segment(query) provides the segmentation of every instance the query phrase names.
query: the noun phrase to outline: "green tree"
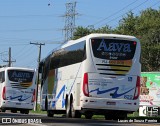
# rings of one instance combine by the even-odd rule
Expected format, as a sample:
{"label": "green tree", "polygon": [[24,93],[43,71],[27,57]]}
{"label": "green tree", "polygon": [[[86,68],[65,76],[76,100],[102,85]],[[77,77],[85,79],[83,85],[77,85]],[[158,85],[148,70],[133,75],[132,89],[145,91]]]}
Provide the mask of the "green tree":
{"label": "green tree", "polygon": [[91,33],[112,33],[130,35],[135,36],[140,39],[142,49],[141,58],[142,67],[142,71],[160,71],[159,68],[160,70],[160,9],[156,10],[156,9],[149,8],[145,10],[144,10],[137,16],[136,17],[132,11],[128,12],[125,17],[124,17],[119,21],[119,25],[115,28],[113,29],[109,26],[107,25],[103,27],[96,29],[93,26],[92,28],[86,27],[88,28],[81,27],[77,27],[77,28],[74,34],[74,39],[76,39],[82,37]]}
{"label": "green tree", "polygon": [[77,39],[92,33],[112,33],[112,31],[111,27],[110,27],[107,25],[103,27],[97,29],[93,28],[95,27],[91,25],[91,26],[86,27],[78,26],[75,31],[73,35],[74,36],[73,39]]}
{"label": "green tree", "polygon": [[94,29],[94,33],[112,33],[113,30],[112,29],[110,26],[106,25],[106,26],[99,28],[95,30]]}
{"label": "green tree", "polygon": [[159,71],[160,65],[160,22],[160,10],[157,10],[149,8],[141,12],[140,16],[138,18],[138,25],[137,30],[139,33],[139,35],[138,35],[141,41],[142,51],[141,62],[142,60],[142,71]]}
{"label": "green tree", "polygon": [[147,34],[145,33],[152,31],[150,30],[154,31],[160,28],[160,10],[157,10],[150,8],[147,9],[141,12],[141,14],[138,19],[138,27],[137,29],[139,33],[141,36]]}
{"label": "green tree", "polygon": [[115,29],[115,33],[122,34],[131,35],[135,35],[133,36],[137,35],[137,28],[136,30],[137,26],[136,28],[138,21],[138,17],[133,15],[135,14],[134,13],[130,11],[131,12],[127,13],[127,16],[122,18],[119,23],[119,26]]}
{"label": "green tree", "polygon": [[83,26],[78,26],[75,31],[73,35],[73,40],[80,38],[87,35],[91,33],[90,29],[89,28],[81,27]]}
{"label": "green tree", "polygon": [[160,29],[150,29],[146,34],[145,33],[141,39],[142,54],[141,58],[142,62],[142,71],[159,71],[160,69]]}

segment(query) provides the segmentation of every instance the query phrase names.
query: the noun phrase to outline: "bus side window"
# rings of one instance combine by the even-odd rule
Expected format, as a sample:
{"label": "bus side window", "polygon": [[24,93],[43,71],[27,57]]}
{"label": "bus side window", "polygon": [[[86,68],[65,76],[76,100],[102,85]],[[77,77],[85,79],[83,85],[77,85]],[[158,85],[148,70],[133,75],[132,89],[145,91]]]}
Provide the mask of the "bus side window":
{"label": "bus side window", "polygon": [[0,83],[3,83],[5,81],[5,77],[4,74],[5,76],[4,72],[5,71],[1,72],[0,73]]}

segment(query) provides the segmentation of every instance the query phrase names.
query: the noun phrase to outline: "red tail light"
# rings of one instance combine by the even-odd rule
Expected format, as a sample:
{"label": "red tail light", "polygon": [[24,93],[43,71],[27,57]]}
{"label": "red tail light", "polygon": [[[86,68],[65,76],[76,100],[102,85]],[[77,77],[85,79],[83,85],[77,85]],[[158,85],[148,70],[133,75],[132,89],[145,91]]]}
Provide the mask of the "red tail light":
{"label": "red tail light", "polygon": [[134,100],[138,99],[138,98],[140,94],[140,77],[138,75],[136,85],[134,96],[133,100],[134,98]]}
{"label": "red tail light", "polygon": [[34,88],[32,99],[32,102],[35,102],[36,98],[36,92]]}
{"label": "red tail light", "polygon": [[84,74],[83,83],[83,92],[85,96],[89,97],[88,83],[88,73],[86,73]]}
{"label": "red tail light", "polygon": [[2,96],[3,100],[6,100],[6,87],[3,87]]}

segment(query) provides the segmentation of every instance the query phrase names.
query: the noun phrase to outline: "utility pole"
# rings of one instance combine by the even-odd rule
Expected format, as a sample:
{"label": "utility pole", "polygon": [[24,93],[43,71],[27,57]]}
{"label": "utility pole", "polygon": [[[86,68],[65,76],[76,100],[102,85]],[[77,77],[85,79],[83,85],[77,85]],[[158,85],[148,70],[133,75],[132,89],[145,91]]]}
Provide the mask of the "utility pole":
{"label": "utility pole", "polygon": [[31,43],[30,41],[30,44],[38,45],[39,46],[39,50],[38,63],[38,74],[37,79],[36,92],[36,97],[35,110],[37,110],[37,106],[38,96],[38,89],[39,75],[39,65],[41,58],[41,46],[46,44],[42,43]]}
{"label": "utility pole", "polygon": [[64,28],[65,34],[65,41],[70,40],[73,36],[73,35],[75,28],[75,16],[79,14],[78,13],[77,14],[75,10],[76,6],[76,2],[72,2],[74,3],[66,3],[66,12],[64,16],[65,18],[65,24]]}
{"label": "utility pole", "polygon": [[9,56],[8,61],[3,60],[5,61],[2,62],[8,62],[8,67],[11,67],[12,62],[16,62],[16,60],[12,61],[11,58],[11,47],[9,47]]}

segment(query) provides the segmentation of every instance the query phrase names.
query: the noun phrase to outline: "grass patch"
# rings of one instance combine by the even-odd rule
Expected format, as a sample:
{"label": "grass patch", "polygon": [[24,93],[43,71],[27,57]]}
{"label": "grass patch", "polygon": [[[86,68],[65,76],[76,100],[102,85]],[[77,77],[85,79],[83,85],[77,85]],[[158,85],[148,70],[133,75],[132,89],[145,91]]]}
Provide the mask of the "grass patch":
{"label": "grass patch", "polygon": [[137,112],[133,112],[133,114],[127,114],[127,117],[139,117],[139,113]]}
{"label": "grass patch", "polygon": [[[105,119],[104,115],[94,115],[93,114],[92,119]],[[81,118],[85,119],[85,115],[82,115]]]}
{"label": "grass patch", "polygon": [[37,104],[37,110],[36,111],[32,110],[29,112],[32,113],[43,114],[47,114],[47,112],[46,111],[42,111],[40,107],[40,104]]}

